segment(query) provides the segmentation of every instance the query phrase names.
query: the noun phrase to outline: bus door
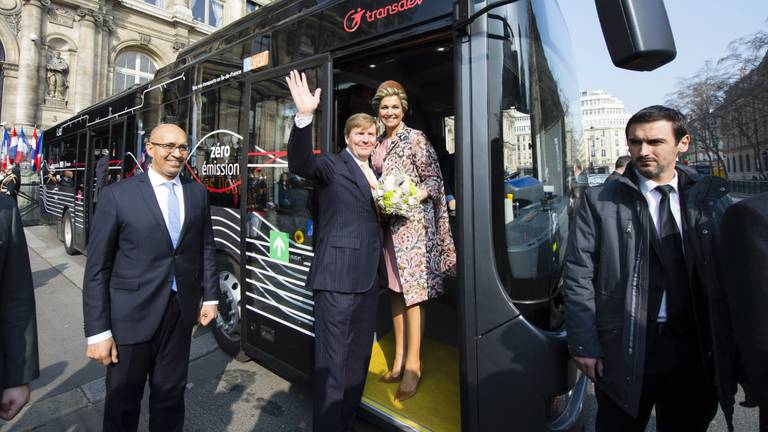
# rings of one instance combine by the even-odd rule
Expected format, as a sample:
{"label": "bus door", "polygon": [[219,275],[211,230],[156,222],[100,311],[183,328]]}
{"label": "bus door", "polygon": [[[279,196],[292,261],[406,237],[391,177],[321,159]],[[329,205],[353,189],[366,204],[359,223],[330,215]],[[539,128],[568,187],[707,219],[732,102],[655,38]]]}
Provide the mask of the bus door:
{"label": "bus door", "polygon": [[126,142],[126,118],[121,118],[111,122],[110,127],[110,136],[108,150],[108,183],[112,183],[121,180],[126,174],[125,170],[132,168],[124,165],[126,149],[125,140]]}
{"label": "bus door", "polygon": [[[446,195],[455,195],[455,154],[457,146],[454,130],[455,117],[454,38],[451,31],[438,31],[409,39],[398,46],[393,42],[363,50],[363,54],[334,59],[335,138],[333,142],[339,146],[343,145],[343,126],[350,115],[361,112],[377,116],[370,103],[382,81],[395,80],[404,87],[408,99],[403,121],[406,126],[422,131],[430,144],[418,163],[417,171],[423,172],[437,164],[442,177]],[[363,409],[377,420],[396,425],[404,430],[460,431],[461,425],[459,332],[460,318],[455,299],[457,295],[456,278],[449,277],[444,280],[442,295],[422,303],[425,313],[424,338],[421,342],[421,361],[423,373],[415,396],[402,402],[393,399],[400,383],[384,383],[379,379],[393,367],[395,351],[395,337],[393,329],[390,295],[383,292],[380,298],[375,339],[362,402]],[[449,214],[450,224],[455,225],[455,215]],[[428,169],[420,160],[432,160]]]}
{"label": "bus door", "polygon": [[[328,83],[330,64],[325,58],[255,75],[247,83],[246,90],[249,95],[246,126],[247,160],[242,203],[242,230],[246,233],[241,262],[245,290],[241,305],[243,350],[250,356],[288,376],[305,377],[310,375],[313,367],[313,295],[306,285],[313,252],[315,234],[311,201],[312,187],[309,181],[288,172],[287,145],[296,112],[285,79],[289,70],[295,68],[306,73],[310,87],[323,87],[323,94],[330,94]],[[323,98],[324,103],[316,112],[312,125],[316,151],[322,150],[319,143],[327,143],[324,117],[329,110],[331,98]]]}
{"label": "bus door", "polygon": [[84,251],[86,247],[86,242],[88,222],[88,205],[90,201],[87,197],[89,184],[87,180],[89,175],[89,170],[87,161],[88,147],[89,143],[87,131],[80,131],[77,135],[77,144],[76,157],[73,170],[74,190],[73,221],[74,244],[76,249]]}

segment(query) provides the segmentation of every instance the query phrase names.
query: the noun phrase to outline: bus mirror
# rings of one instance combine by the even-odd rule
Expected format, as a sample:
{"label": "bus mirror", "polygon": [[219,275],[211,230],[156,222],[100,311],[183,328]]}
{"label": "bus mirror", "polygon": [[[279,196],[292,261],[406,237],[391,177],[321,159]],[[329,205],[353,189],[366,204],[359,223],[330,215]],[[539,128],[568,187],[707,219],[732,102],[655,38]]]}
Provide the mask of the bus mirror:
{"label": "bus mirror", "polygon": [[663,0],[595,0],[600,22],[608,50],[615,65],[620,68],[639,71],[651,71],[673,60],[676,56],[676,50],[673,36]]}

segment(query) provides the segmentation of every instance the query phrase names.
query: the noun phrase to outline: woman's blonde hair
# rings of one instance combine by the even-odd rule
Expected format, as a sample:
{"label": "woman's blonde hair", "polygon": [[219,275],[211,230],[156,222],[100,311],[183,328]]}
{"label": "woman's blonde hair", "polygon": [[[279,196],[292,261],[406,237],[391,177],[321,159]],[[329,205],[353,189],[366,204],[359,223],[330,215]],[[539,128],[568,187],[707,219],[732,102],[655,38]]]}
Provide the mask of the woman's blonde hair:
{"label": "woman's blonde hair", "polygon": [[349,117],[345,123],[344,132],[344,136],[349,136],[352,130],[358,128],[368,128],[376,124],[375,119],[371,115],[364,113],[358,113]]}
{"label": "woman's blonde hair", "polygon": [[384,98],[391,96],[396,96],[399,98],[404,112],[408,112],[408,99],[407,95],[404,90],[399,89],[394,87],[385,87],[379,89],[371,101],[372,106],[374,110],[378,113],[381,102]]}

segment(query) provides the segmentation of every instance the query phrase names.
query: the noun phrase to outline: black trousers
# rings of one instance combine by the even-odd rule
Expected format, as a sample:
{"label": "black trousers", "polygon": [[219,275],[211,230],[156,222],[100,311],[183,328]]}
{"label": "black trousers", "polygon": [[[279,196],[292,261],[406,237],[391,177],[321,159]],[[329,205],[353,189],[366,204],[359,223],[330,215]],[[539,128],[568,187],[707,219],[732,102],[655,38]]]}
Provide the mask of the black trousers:
{"label": "black trousers", "polygon": [[375,327],[379,290],[376,285],[366,292],[357,294],[322,291],[314,291],[315,311],[315,367],[313,381],[313,431],[318,432],[339,432],[352,431],[356,412],[362,396],[369,365]]}
{"label": "black trousers", "polygon": [[141,402],[147,378],[149,378],[150,390],[149,406],[150,412],[150,431],[165,432],[182,431],[184,423],[184,393],[186,385],[191,339],[191,328],[182,322],[177,296],[172,294],[159,328],[151,340],[145,343],[130,345],[118,345],[118,363],[110,365],[107,369],[106,382],[106,394],[103,427],[104,431],[135,432],[138,427]]}
{"label": "black trousers", "polygon": [[717,395],[712,377],[707,377],[698,346],[698,341],[693,331],[682,335],[663,330],[659,331],[654,327],[648,332],[648,336],[642,392],[638,414],[636,418],[628,414],[607,395],[596,387],[596,395],[598,406],[596,422],[596,431],[601,432],[623,431],[621,432],[644,432],[651,413],[655,405],[657,431],[706,431],[717,410]]}

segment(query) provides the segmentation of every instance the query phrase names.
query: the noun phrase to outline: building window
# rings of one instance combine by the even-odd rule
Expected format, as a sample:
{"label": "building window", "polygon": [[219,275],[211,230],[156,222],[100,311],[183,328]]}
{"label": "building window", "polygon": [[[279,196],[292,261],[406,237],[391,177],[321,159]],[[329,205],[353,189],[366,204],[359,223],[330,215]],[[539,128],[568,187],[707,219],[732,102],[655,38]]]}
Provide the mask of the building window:
{"label": "building window", "polygon": [[739,171],[742,172],[744,171],[743,156],[744,155],[739,155]]}
{"label": "building window", "polygon": [[249,0],[246,0],[246,13],[251,13],[255,11],[259,8],[258,4],[253,1]]}
{"label": "building window", "polygon": [[149,56],[140,52],[128,51],[120,54],[117,58],[115,66],[115,72],[113,84],[113,94],[118,93],[137,84],[141,84],[149,81],[153,78],[156,71],[156,66]]}
{"label": "building window", "polygon": [[220,27],[223,23],[222,19],[224,6],[223,0],[192,0],[191,5],[192,14],[195,20],[209,25],[215,27]]}
{"label": "building window", "polygon": [[158,7],[163,7],[163,0],[143,0],[147,3]]}
{"label": "building window", "polygon": [[751,171],[751,165],[749,153],[745,155],[746,165],[746,170],[747,172]]}

